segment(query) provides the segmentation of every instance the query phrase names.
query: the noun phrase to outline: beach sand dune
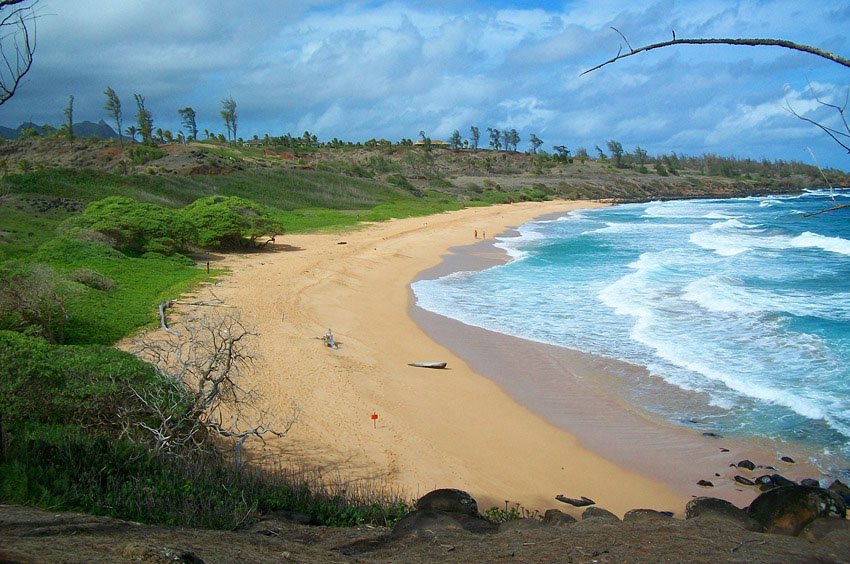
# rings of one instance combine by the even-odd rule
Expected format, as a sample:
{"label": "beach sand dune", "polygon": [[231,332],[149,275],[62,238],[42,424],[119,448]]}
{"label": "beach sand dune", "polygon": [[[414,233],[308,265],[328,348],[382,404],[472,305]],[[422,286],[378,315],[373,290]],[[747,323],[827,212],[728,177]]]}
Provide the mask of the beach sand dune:
{"label": "beach sand dune", "polygon": [[[428,337],[409,316],[411,295],[409,284],[419,272],[437,265],[451,247],[475,243],[475,232],[496,234],[542,215],[597,205],[586,202],[545,202],[474,208],[431,216],[370,224],[354,231],[280,236],[278,248],[266,253],[227,258],[225,263],[233,272],[211,289],[217,297],[238,308],[259,333],[259,358],[251,378],[263,395],[262,408],[284,420],[296,408],[299,418],[286,438],[248,447],[256,462],[310,468],[347,480],[377,480],[396,487],[412,498],[438,487],[453,487],[469,491],[483,507],[504,506],[505,500],[538,510],[558,505],[555,494],[592,497],[599,505],[619,513],[636,507],[681,510],[688,499],[667,485],[617,465],[581,446],[576,438],[511,399],[499,386],[475,372],[460,358]],[[408,362],[445,361],[449,368],[437,370],[410,367]],[[332,351],[320,339],[330,328],[340,348]],[[497,249],[482,246],[482,261],[498,259]]]}

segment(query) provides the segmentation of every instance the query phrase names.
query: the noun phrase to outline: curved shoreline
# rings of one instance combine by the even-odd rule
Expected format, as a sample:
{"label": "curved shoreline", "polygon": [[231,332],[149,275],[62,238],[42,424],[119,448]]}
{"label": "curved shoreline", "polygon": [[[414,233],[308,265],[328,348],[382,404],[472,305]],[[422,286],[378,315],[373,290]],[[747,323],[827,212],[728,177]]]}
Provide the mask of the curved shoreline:
{"label": "curved shoreline", "polygon": [[[734,475],[752,478],[761,474],[778,472],[797,481],[804,478],[831,478],[807,461],[809,455],[801,445],[781,445],[771,440],[752,437],[721,437],[708,429],[700,430],[672,423],[652,415],[625,399],[624,387],[631,381],[651,377],[645,367],[612,358],[521,338],[470,325],[419,307],[412,289],[410,314],[431,338],[445,346],[467,361],[474,370],[495,382],[519,403],[578,438],[582,445],[620,465],[666,483],[682,495],[693,497],[708,495],[725,499],[741,506],[747,506],[759,492],[734,482]],[[414,281],[439,278],[459,271],[477,271],[509,262],[510,257],[491,242],[453,248],[440,264],[419,274]],[[735,468],[733,464],[746,458],[767,467],[750,472]],[[672,397],[689,393],[658,379],[658,386]],[[700,480],[710,480],[715,486],[707,488],[697,485]],[[793,464],[784,463],[781,458],[788,455],[798,461]],[[510,230],[496,237],[514,236],[517,231]],[[548,215],[534,220],[554,219]]]}
{"label": "curved shoreline", "polygon": [[[287,438],[247,447],[257,463],[305,467],[344,480],[369,480],[400,489],[411,498],[441,486],[469,490],[483,508],[517,502],[529,509],[568,508],[554,501],[554,494],[592,497],[599,505],[620,514],[637,507],[681,511],[690,495],[718,495],[722,492],[699,489],[672,464],[660,461],[668,474],[634,464],[633,456],[611,444],[613,454],[551,419],[498,382],[475,360],[439,343],[412,319],[410,282],[421,273],[440,264],[451,248],[475,242],[473,231],[499,233],[542,216],[593,206],[590,202],[541,202],[468,209],[436,215],[372,224],[350,232],[287,235],[274,251],[225,259],[233,272],[212,289],[216,296],[239,309],[261,334],[260,354],[250,382],[265,394],[259,408],[284,419],[296,405],[300,416]],[[569,359],[543,355],[536,362],[578,372],[598,369],[583,356]],[[593,412],[599,422],[619,418],[625,407],[611,401]],[[506,336],[502,348],[515,358],[529,350],[526,343]],[[408,367],[409,361],[448,361],[449,369],[440,371]],[[333,352],[317,340],[331,328],[342,348]],[[478,246],[476,261],[500,260],[495,248]],[[657,426],[651,442],[663,446],[669,442],[669,428]],[[577,399],[578,405],[592,405],[589,387]],[[473,328],[462,327],[458,339],[469,339]]]}

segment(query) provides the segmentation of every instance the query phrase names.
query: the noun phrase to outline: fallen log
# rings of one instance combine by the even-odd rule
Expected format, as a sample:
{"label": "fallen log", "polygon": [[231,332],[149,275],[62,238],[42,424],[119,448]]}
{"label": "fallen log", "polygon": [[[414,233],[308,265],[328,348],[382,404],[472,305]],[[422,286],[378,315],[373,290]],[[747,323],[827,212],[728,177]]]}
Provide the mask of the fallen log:
{"label": "fallen log", "polygon": [[327,333],[322,339],[327,346],[335,350],[339,348],[339,344],[335,341],[332,332],[329,328]]}
{"label": "fallen log", "polygon": [[443,369],[447,367],[447,362],[416,362],[414,363],[410,363],[407,365],[414,367],[418,367],[436,369]]}
{"label": "fallen log", "polygon": [[555,499],[564,503],[577,507],[583,507],[595,504],[595,501],[583,496],[579,499],[569,498],[563,495],[556,495]]}
{"label": "fallen log", "polygon": [[159,310],[161,326],[163,330],[175,336],[179,336],[178,332],[168,327],[166,319],[165,310],[167,307],[171,307],[172,303],[171,301],[163,301],[158,305]]}

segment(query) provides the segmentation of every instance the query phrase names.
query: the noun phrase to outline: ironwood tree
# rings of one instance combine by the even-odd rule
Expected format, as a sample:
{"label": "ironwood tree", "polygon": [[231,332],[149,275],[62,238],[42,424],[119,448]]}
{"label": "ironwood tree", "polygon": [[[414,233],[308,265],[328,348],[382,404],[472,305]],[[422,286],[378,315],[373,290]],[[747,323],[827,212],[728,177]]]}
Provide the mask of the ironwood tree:
{"label": "ironwood tree", "polygon": [[0,60],[0,106],[14,95],[23,78],[31,69],[36,46],[36,15],[34,9],[38,0],[0,0]]}

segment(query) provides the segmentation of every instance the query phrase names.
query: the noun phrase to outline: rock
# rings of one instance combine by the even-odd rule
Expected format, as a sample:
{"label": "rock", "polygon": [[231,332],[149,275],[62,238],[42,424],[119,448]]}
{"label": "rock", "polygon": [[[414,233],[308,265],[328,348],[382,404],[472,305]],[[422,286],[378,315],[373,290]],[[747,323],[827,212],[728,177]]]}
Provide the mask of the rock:
{"label": "rock", "polygon": [[570,498],[563,495],[556,495],[555,499],[564,503],[577,507],[583,507],[596,504],[593,500],[584,496],[579,499],[574,498]]}
{"label": "rock", "polygon": [[738,462],[737,465],[738,468],[744,468],[751,471],[755,469],[755,464],[751,461],[747,459],[745,459]]}
{"label": "rock", "polygon": [[776,485],[773,479],[770,475],[763,475],[756,478],[755,482],[759,487],[762,491],[766,491],[771,488],[776,487]]}
{"label": "rock", "polygon": [[723,438],[721,437],[723,436],[713,432],[706,432],[702,433],[703,436],[711,438]]}
{"label": "rock", "polygon": [[432,537],[439,531],[462,530],[472,533],[479,534],[494,533],[498,531],[498,525],[492,523],[479,516],[466,513],[451,512],[428,509],[418,509],[404,516],[393,528],[389,536],[395,539],[408,536],[422,537]]}
{"label": "rock", "polygon": [[[522,518],[518,519],[513,519],[503,522],[498,525],[498,532],[503,533],[509,531],[526,531],[540,529],[546,527],[546,523],[534,518]],[[574,518],[572,522],[576,522]]]}
{"label": "rock", "polygon": [[845,503],[850,506],[850,487],[838,480],[835,480],[828,488],[829,490],[834,492],[841,496]]}
{"label": "rock", "polygon": [[801,480],[800,481],[800,485],[812,487],[820,487],[820,484],[818,480],[809,478],[805,478]]}
{"label": "rock", "polygon": [[624,516],[623,521],[626,522],[630,522],[654,520],[659,520],[661,519],[666,520],[671,518],[673,516],[668,512],[664,512],[648,509],[634,509],[627,512]]}
{"label": "rock", "polygon": [[812,542],[820,541],[826,537],[843,538],[845,547],[850,547],[850,521],[839,519],[815,519],[804,528],[798,536]]}
{"label": "rock", "polygon": [[793,481],[786,478],[778,474],[772,474],[771,477],[773,481],[776,486],[794,486],[799,485]]}
{"label": "rock", "polygon": [[784,462],[793,464],[796,461],[792,458],[787,456],[783,456],[779,459]]}
{"label": "rock", "polygon": [[582,514],[582,520],[592,519],[609,522],[619,522],[620,520],[618,516],[611,512],[602,508],[596,507],[588,507]]}
{"label": "rock", "polygon": [[273,511],[272,514],[276,519],[288,521],[304,525],[310,525],[315,523],[312,517],[306,514],[293,511],[283,510]]}
{"label": "rock", "polygon": [[741,484],[749,486],[754,486],[756,482],[754,482],[748,478],[738,475],[737,475],[733,477],[735,481]]}
{"label": "rock", "polygon": [[729,452],[731,451],[727,448],[720,448],[720,451],[723,452]]}
{"label": "rock", "polygon": [[698,480],[697,485],[704,487],[714,487],[714,485],[711,481],[705,480]]}
{"label": "rock", "polygon": [[549,509],[544,514],[542,522],[547,525],[564,525],[576,523],[577,519],[571,515],[562,512],[556,509]]}
{"label": "rock", "polygon": [[839,495],[831,491],[821,488],[794,485],[776,487],[761,494],[752,502],[747,510],[748,515],[760,523],[768,533],[782,534],[796,536],[806,525],[819,518],[831,517],[844,518],[846,514],[846,505]]}
{"label": "rock", "polygon": [[470,496],[467,492],[456,489],[439,489],[430,492],[421,497],[416,504],[416,510],[430,510],[471,515],[478,516],[478,509],[476,500]]}
{"label": "rock", "polygon": [[686,519],[705,517],[710,517],[721,518],[732,521],[740,525],[745,529],[751,531],[760,532],[764,529],[760,524],[747,514],[745,510],[739,508],[728,501],[716,498],[706,497],[699,497],[692,500],[686,505],[685,512]]}

